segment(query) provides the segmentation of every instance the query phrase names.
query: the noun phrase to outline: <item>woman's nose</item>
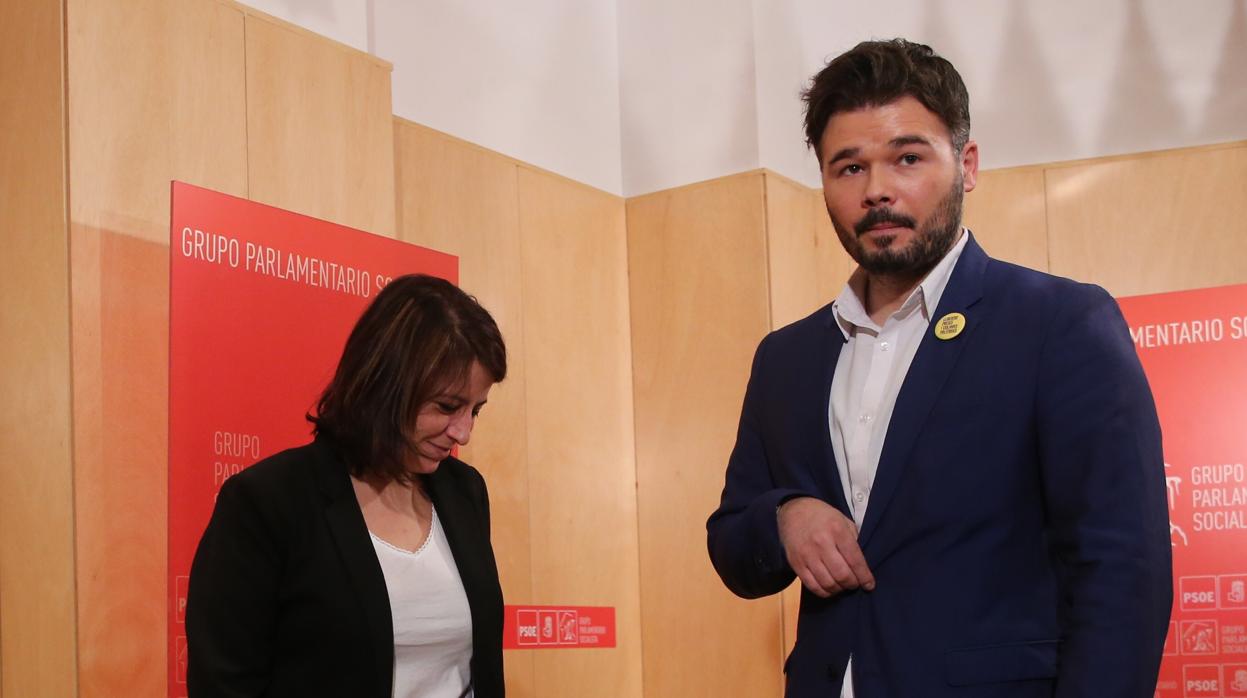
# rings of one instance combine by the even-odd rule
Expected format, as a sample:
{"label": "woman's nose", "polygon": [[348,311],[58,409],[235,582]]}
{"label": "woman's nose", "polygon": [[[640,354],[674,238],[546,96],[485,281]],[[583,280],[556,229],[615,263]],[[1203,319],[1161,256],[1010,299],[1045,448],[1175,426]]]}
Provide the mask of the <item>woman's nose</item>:
{"label": "woman's nose", "polygon": [[474,416],[470,414],[462,414],[453,416],[447,430],[449,436],[459,445],[465,445],[469,442],[470,436],[474,422]]}

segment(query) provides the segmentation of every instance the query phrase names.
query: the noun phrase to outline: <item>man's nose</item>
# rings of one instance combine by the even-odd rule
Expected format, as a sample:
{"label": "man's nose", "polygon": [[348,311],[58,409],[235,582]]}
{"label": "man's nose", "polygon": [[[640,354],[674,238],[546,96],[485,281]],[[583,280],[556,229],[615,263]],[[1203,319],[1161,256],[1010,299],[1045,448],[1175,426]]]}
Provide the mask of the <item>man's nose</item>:
{"label": "man's nose", "polygon": [[863,202],[865,209],[893,203],[895,197],[892,180],[884,170],[877,168],[871,168],[867,176],[867,186]]}

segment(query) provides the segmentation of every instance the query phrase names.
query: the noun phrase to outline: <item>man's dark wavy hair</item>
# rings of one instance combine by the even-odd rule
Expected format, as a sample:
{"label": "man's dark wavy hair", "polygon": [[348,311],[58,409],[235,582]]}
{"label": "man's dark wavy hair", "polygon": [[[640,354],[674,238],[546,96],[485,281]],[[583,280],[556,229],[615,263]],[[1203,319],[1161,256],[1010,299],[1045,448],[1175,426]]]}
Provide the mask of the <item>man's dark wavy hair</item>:
{"label": "man's dark wavy hair", "polygon": [[961,77],[951,63],[938,55],[928,46],[897,38],[892,40],[863,42],[832,60],[812,78],[810,85],[801,95],[805,104],[805,128],[807,143],[821,159],[821,139],[831,117],[839,113],[885,105],[905,96],[911,96],[940,118],[949,130],[954,151],[960,153],[969,138],[970,122],[968,93]]}

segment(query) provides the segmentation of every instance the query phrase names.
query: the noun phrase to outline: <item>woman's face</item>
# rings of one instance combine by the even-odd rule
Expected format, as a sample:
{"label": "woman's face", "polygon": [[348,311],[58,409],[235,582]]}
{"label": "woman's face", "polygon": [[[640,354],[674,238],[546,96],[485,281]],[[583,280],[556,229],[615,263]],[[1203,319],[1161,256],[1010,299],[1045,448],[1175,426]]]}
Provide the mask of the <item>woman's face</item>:
{"label": "woman's face", "polygon": [[477,414],[485,403],[493,381],[488,372],[483,369],[479,362],[474,361],[469,370],[467,378],[462,384],[447,388],[422,405],[417,414],[413,440],[418,450],[413,462],[408,462],[408,471],[420,474],[429,474],[435,471],[442,460],[449,456],[453,447],[468,444]]}

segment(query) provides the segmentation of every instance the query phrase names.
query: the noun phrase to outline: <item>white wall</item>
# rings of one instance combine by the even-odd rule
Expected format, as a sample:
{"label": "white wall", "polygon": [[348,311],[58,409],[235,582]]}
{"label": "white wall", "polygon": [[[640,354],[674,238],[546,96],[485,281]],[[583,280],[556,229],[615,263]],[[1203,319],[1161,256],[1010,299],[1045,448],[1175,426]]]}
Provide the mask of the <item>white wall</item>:
{"label": "white wall", "polygon": [[818,169],[803,143],[799,90],[826,59],[865,39],[903,36],[929,44],[956,64],[971,91],[972,136],[981,144],[985,167],[991,168],[1247,139],[1247,0],[891,0],[530,0],[521,4],[486,0],[247,0],[250,5],[394,62],[394,107],[396,114],[611,192],[630,196],[764,166],[815,187]]}
{"label": "white wall", "polygon": [[363,51],[369,51],[367,19],[368,0],[246,0],[244,4],[312,31]]}
{"label": "white wall", "polygon": [[615,0],[527,0],[523,2],[499,2],[488,0],[244,0],[250,6],[392,62],[393,110],[397,115],[615,194],[622,193],[619,47]]}
{"label": "white wall", "polygon": [[619,29],[623,147],[622,153],[623,193],[628,196],[668,188],[759,167],[752,10],[750,0],[619,0]]}
{"label": "white wall", "polygon": [[829,3],[818,0],[755,0],[758,10],[759,83],[768,87],[758,95],[761,164],[814,186],[818,185],[816,165],[800,140],[801,105],[796,95],[803,78],[817,71],[827,58],[851,47],[862,39],[901,36],[927,43],[957,66],[971,93],[972,137],[980,142],[985,167],[994,168],[1195,145],[1247,138],[1247,0],[1200,0],[1196,2],[1125,0],[910,0],[885,3]]}
{"label": "white wall", "polygon": [[523,2],[491,2],[487,0],[375,0],[375,54],[394,63],[393,86],[395,114],[618,195],[622,191],[621,178],[619,51],[615,0],[527,0]]}

